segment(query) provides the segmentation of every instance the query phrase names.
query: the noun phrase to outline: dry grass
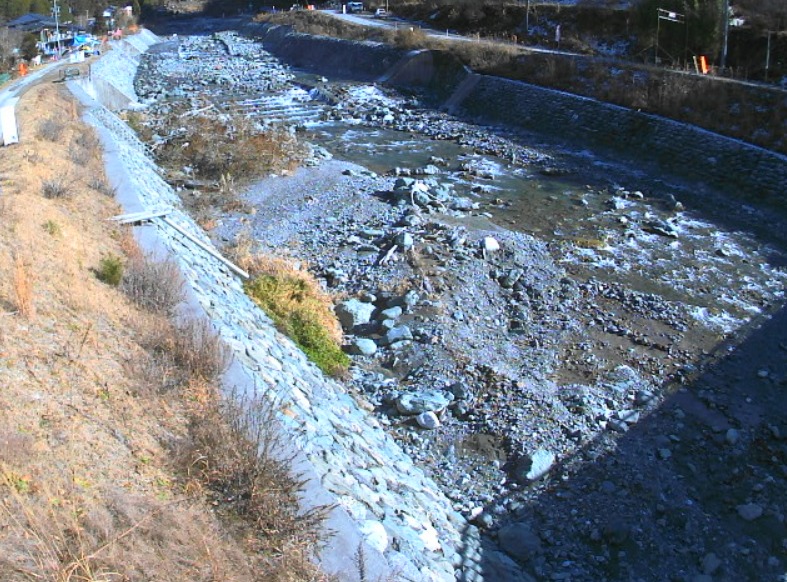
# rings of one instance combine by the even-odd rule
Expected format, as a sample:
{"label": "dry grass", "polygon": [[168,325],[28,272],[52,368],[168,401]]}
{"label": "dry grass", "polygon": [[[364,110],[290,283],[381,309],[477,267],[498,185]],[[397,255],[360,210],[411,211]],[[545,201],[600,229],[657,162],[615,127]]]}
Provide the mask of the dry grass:
{"label": "dry grass", "polygon": [[[406,27],[395,31],[375,30],[357,30],[330,16],[302,11],[263,17],[265,21],[293,26],[299,32],[328,35],[351,40],[376,40],[406,49],[421,47],[451,52],[465,64],[477,72],[514,79],[585,96],[681,121],[782,153],[787,153],[787,102],[778,89],[743,85],[708,76],[687,75],[683,73],[632,62],[609,62],[556,54],[530,53],[527,49],[507,41],[452,42],[437,38],[425,38],[417,27],[412,33]],[[522,6],[469,4],[434,6],[434,10],[448,10],[473,31],[480,29],[501,33],[496,27],[512,22],[498,14],[500,10],[522,10]],[[582,40],[575,38],[562,49],[582,52]],[[597,26],[605,26],[598,19],[592,8],[582,18],[594,19]],[[398,4],[396,10],[405,9],[405,4]]]}
{"label": "dry grass", "polygon": [[128,261],[121,282],[121,289],[132,301],[144,309],[165,315],[172,315],[176,307],[184,299],[184,282],[177,265],[171,258],[157,259],[151,255],[146,255],[133,251]]}
{"label": "dry grass", "polygon": [[328,508],[321,507],[305,512],[299,511],[297,498],[303,484],[288,471],[289,457],[277,427],[273,404],[263,396],[250,399],[236,392],[223,400],[205,384],[192,384],[195,401],[200,403],[194,410],[191,418],[189,439],[180,444],[179,457],[187,483],[186,488],[203,492],[220,513],[228,512],[241,520],[240,527],[252,535],[246,539],[250,549],[257,555],[266,574],[262,579],[272,581],[325,580],[309,559],[312,549],[319,541],[321,524]]}
{"label": "dry grass", "polygon": [[15,253],[13,259],[14,263],[13,272],[13,288],[15,304],[19,314],[28,319],[32,319],[35,315],[35,308],[33,302],[33,288],[32,275],[29,267],[22,258],[20,254]]}
{"label": "dry grass", "polygon": [[217,181],[230,179],[236,182],[243,183],[264,174],[291,168],[300,162],[304,152],[296,137],[285,130],[276,127],[264,129],[257,128],[248,118],[240,116],[227,120],[213,117],[193,116],[177,120],[181,129],[177,138],[168,142],[157,151],[159,161],[169,167],[181,168],[189,165],[199,179]]}
{"label": "dry grass", "polygon": [[314,11],[294,11],[292,12],[281,12],[274,14],[260,14],[254,19],[258,22],[290,26],[297,32],[315,35],[326,36],[351,40],[373,40],[377,31],[373,31],[368,27],[356,24]]}
{"label": "dry grass", "polygon": [[[126,580],[165,580],[169,582],[316,580],[320,575],[307,571],[315,530],[290,526],[291,538],[275,538],[282,552],[260,556],[253,548],[264,546],[266,534],[251,521],[239,528],[240,517],[228,506],[215,512],[210,486],[188,488],[173,454],[173,442],[189,442],[198,417],[218,426],[219,401],[198,400],[192,393],[198,378],[214,378],[224,368],[226,352],[205,323],[177,326],[126,297],[121,289],[103,284],[94,276],[103,257],[121,256],[129,271],[141,255],[126,231],[104,219],[120,212],[113,200],[89,186],[92,180],[106,180],[100,157],[85,154],[86,166],[77,165],[66,148],[57,148],[33,131],[45,117],[62,120],[62,143],[83,143],[79,111],[62,85],[43,84],[26,91],[16,107],[22,143],[4,150],[0,162],[3,191],[0,205],[0,304],[5,312],[22,311],[18,294],[35,306],[36,318],[0,316],[3,389],[0,401],[0,581],[104,582]],[[135,371],[152,359],[147,341],[149,330],[161,325],[170,336],[155,344],[172,367],[172,390],[160,390],[167,379],[151,373],[148,386]],[[71,176],[69,197],[42,198],[39,185],[54,175]],[[147,283],[135,282],[136,294],[158,297]],[[165,269],[159,275],[165,286],[176,287],[171,271]],[[297,511],[278,497],[279,514]],[[165,312],[170,299],[152,299]],[[275,475],[287,473],[285,463]]]}

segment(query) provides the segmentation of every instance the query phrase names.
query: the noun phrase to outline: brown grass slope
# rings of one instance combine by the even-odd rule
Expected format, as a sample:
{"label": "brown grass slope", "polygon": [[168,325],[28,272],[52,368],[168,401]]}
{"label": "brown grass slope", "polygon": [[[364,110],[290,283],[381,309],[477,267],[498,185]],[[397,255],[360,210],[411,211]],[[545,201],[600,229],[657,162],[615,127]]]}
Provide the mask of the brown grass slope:
{"label": "brown grass slope", "polygon": [[[63,86],[45,82],[26,92],[17,106],[21,143],[4,149],[0,158],[0,580],[127,581],[311,580],[324,578],[307,560],[318,537],[318,516],[297,516],[297,482],[282,464],[256,455],[258,441],[247,437],[248,420],[238,408],[219,402],[215,380],[227,360],[223,350],[204,322],[191,322],[186,334],[166,319],[170,306],[145,305],[151,278],[161,295],[153,303],[171,301],[180,283],[170,267],[153,268],[152,274],[138,264],[145,261],[126,231],[105,219],[120,212],[107,187],[98,143],[91,130],[80,122],[79,109]],[[118,286],[103,283],[97,276],[109,257],[131,276]],[[270,447],[272,435],[256,435]],[[187,357],[201,349],[198,363]],[[189,335],[191,344],[175,340]]]}

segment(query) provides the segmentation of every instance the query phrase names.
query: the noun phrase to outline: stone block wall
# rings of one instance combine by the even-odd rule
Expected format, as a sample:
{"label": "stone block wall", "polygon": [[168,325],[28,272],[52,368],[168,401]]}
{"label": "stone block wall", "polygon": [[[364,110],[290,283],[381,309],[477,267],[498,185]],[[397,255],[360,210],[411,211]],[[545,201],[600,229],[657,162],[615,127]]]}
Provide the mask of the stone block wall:
{"label": "stone block wall", "polygon": [[787,157],[746,143],[675,121],[578,96],[516,81],[481,75],[474,87],[456,106],[456,114],[485,122],[520,127],[570,144],[602,149],[618,154],[634,164],[638,160],[654,162],[667,173],[703,182],[731,193],[746,201],[768,204],[787,209]]}

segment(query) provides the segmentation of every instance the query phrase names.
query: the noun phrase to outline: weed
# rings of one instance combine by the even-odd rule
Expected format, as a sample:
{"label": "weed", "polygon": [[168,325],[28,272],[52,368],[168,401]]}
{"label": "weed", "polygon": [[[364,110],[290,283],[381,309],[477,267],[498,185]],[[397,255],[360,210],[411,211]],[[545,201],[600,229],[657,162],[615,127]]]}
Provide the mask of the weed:
{"label": "weed", "polygon": [[223,401],[208,387],[202,386],[199,406],[191,413],[190,440],[182,445],[180,457],[185,476],[193,483],[191,490],[206,491],[214,506],[225,512],[230,511],[251,529],[253,535],[246,536],[253,549],[263,557],[268,575],[264,580],[323,580],[309,560],[310,549],[319,541],[321,524],[328,508],[320,506],[306,511],[300,510],[298,498],[304,483],[288,471],[292,461],[285,451],[289,449],[282,440],[276,418],[276,402],[263,395],[250,399],[233,390]]}
{"label": "weed", "polygon": [[41,190],[43,196],[48,199],[60,199],[70,197],[71,191],[66,178],[60,176],[47,180],[43,180]]}
{"label": "weed", "polygon": [[216,381],[229,365],[232,354],[213,329],[209,321],[203,319],[189,318],[176,324],[173,346],[173,354],[176,364],[187,374],[190,379],[198,378],[206,381]]}
{"label": "weed", "polygon": [[606,235],[602,235],[598,238],[578,237],[570,240],[579,248],[586,249],[594,249],[598,250],[607,248],[608,244],[608,238]]}
{"label": "weed", "polygon": [[193,168],[196,176],[202,179],[219,181],[224,176],[232,176],[234,180],[242,182],[263,174],[289,167],[293,160],[300,160],[303,156],[302,147],[295,136],[281,128],[260,129],[246,118],[238,117],[228,120],[203,117],[182,118],[183,130],[179,135],[160,148],[159,155],[162,162],[169,166],[178,167],[188,166]]}
{"label": "weed", "polygon": [[417,48],[422,48],[427,45],[428,37],[421,28],[415,27],[404,27],[396,30],[393,36],[393,44],[399,48],[409,50]]}
{"label": "weed", "polygon": [[118,257],[111,254],[101,259],[97,273],[97,277],[103,282],[112,286],[117,286],[120,284],[123,277],[124,267],[123,261]]}
{"label": "weed", "polygon": [[65,129],[65,124],[60,120],[53,118],[48,118],[39,124],[37,134],[38,137],[55,143],[59,142]]}
{"label": "weed", "polygon": [[23,260],[20,255],[14,254],[13,286],[15,301],[18,312],[24,317],[31,320],[35,315],[35,308],[33,302],[33,286],[32,277],[29,267]]}
{"label": "weed", "polygon": [[121,288],[126,295],[136,304],[150,311],[167,315],[171,315],[178,304],[182,301],[184,296],[183,281],[177,264],[170,259],[156,260],[150,255],[139,255],[129,260],[122,277]]}
{"label": "weed", "polygon": [[58,223],[52,220],[48,220],[41,226],[45,231],[52,236],[59,236],[61,233],[61,228]]}
{"label": "weed", "polygon": [[142,141],[148,141],[152,136],[152,132],[145,123],[145,118],[143,113],[134,111],[127,111],[125,114],[125,120],[127,124],[137,135]]}
{"label": "weed", "polygon": [[141,344],[147,352],[148,358],[129,362],[129,369],[147,386],[155,386],[164,391],[196,381],[212,382],[217,380],[230,364],[231,353],[212,328],[207,320],[196,318],[186,318],[174,324],[167,321],[159,321],[150,326]]}
{"label": "weed", "polygon": [[101,145],[99,140],[94,131],[87,130],[89,131],[81,131],[75,136],[73,141],[74,145],[86,150],[96,153],[100,152]]}
{"label": "weed", "polygon": [[96,191],[109,197],[114,198],[117,193],[117,189],[110,185],[108,181],[102,177],[94,177],[89,181],[88,186],[92,189]]}

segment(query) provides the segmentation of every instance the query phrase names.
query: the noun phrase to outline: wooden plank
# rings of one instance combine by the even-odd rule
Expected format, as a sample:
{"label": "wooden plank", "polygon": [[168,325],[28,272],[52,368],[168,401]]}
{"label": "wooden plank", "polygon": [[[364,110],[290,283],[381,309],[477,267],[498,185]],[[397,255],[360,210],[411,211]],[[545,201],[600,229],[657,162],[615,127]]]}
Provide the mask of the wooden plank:
{"label": "wooden plank", "polygon": [[193,235],[170,220],[168,217],[163,216],[158,218],[163,222],[193,242],[212,256],[217,259],[228,267],[234,272],[244,279],[249,279],[250,275],[239,267],[224,257],[214,249],[198,239]]}
{"label": "wooden plank", "polygon": [[164,209],[160,210],[146,211],[124,214],[113,217],[109,219],[115,221],[121,224],[126,224],[136,222],[141,222],[165,216],[171,213],[171,209]]}

